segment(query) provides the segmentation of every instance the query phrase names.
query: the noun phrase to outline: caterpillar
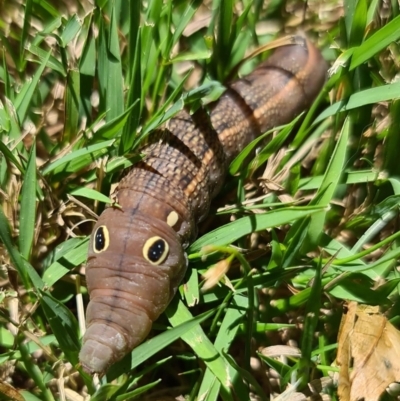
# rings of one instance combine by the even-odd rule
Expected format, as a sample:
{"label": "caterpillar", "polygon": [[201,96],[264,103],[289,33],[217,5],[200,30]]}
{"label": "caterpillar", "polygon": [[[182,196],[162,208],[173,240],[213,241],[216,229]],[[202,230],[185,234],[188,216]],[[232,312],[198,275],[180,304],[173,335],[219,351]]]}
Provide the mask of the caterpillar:
{"label": "caterpillar", "polygon": [[206,110],[200,109],[191,116],[187,110],[181,111],[160,130],[155,132],[143,150],[145,157],[122,178],[116,191],[118,207],[109,207],[100,216],[91,236],[86,269],[86,278],[90,299],[86,316],[87,327],[79,357],[84,371],[102,374],[145,339],[155,321],[171,301],[185,273],[188,264],[184,250],[196,235],[196,226],[207,214],[211,200],[221,188],[230,162],[252,140],[269,129],[289,122],[312,103],[324,84],[327,66],[319,51],[304,37],[295,37],[295,44],[280,47],[250,74],[228,85],[220,99]]}

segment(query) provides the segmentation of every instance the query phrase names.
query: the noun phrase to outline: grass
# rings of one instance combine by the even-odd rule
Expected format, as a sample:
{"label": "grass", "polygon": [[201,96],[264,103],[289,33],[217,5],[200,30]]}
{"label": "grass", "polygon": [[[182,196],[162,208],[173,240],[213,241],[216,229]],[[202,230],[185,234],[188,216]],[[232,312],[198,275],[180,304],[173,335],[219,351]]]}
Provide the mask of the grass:
{"label": "grass", "polygon": [[[399,255],[398,210],[400,189],[399,138],[399,84],[397,80],[400,28],[399,9],[395,3],[384,10],[377,1],[349,0],[342,12],[338,2],[310,2],[305,14],[302,2],[278,0],[265,9],[261,1],[126,1],[66,2],[4,0],[0,12],[0,195],[1,282],[0,373],[2,398],[17,400],[81,399],[89,393],[92,400],[159,399],[182,396],[191,400],[278,399],[295,391],[309,392],[307,385],[319,379],[331,400],[337,400],[334,363],[343,300],[351,300],[380,306],[399,325]],[[83,272],[92,223],[110,200],[108,196],[121,171],[140,159],[140,144],[156,129],[185,106],[193,110],[221,95],[224,81],[250,49],[303,28],[320,47],[333,68],[321,95],[300,123],[284,126],[247,166],[241,164],[257,143],[251,144],[230,166],[231,174],[222,193],[211,210],[212,221],[202,225],[199,238],[187,249],[191,267],[179,293],[155,326],[151,337],[95,383],[78,367],[83,305],[88,301]],[[204,272],[222,281],[206,291],[201,291]],[[291,345],[279,349],[280,358],[271,357],[276,345]],[[254,59],[243,67],[243,72],[251,70],[258,61]],[[282,356],[298,348],[296,356]]]}

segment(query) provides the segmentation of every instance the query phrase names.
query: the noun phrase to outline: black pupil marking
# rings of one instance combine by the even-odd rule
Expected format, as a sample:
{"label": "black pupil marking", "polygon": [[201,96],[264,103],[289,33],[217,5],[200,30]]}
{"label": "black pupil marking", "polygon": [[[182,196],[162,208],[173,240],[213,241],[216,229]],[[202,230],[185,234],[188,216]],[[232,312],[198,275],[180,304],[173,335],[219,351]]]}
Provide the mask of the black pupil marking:
{"label": "black pupil marking", "polygon": [[96,232],[95,237],[95,249],[98,251],[100,251],[104,249],[105,243],[104,231],[103,227],[99,227]]}
{"label": "black pupil marking", "polygon": [[163,254],[165,250],[165,241],[161,239],[159,239],[153,243],[149,248],[148,252],[148,256],[149,260],[153,262],[157,262]]}

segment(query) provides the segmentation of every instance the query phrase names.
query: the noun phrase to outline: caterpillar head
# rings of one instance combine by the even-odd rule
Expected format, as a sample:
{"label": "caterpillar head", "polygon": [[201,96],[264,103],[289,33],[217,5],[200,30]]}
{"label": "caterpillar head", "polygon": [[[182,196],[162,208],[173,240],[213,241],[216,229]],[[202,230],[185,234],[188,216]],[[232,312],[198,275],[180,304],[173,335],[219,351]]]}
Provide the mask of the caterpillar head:
{"label": "caterpillar head", "polygon": [[83,339],[83,345],[80,355],[80,360],[85,370],[91,373],[103,373],[112,365],[144,340],[151,328],[152,323],[167,307],[185,273],[187,262],[179,237],[168,221],[159,220],[153,216],[143,215],[139,210],[108,208],[100,217],[94,229],[90,240],[86,276],[87,284],[90,295],[90,302],[87,309],[86,322],[88,327]]}

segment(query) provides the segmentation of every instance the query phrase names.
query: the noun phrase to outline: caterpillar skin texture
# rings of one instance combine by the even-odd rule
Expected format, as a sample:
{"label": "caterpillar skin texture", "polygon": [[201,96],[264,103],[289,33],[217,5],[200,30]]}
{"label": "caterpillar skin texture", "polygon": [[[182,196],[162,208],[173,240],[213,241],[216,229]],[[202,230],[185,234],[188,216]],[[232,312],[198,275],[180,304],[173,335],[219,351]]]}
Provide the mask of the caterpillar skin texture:
{"label": "caterpillar skin texture", "polygon": [[311,104],[324,84],[327,68],[326,63],[316,48],[304,38],[298,37],[295,41],[303,44],[289,45],[277,49],[269,59],[257,67],[251,74],[228,85],[227,90],[208,112],[200,110],[191,116],[187,111],[182,111],[161,130],[156,132],[143,150],[147,156],[120,181],[116,194],[120,208],[110,207],[103,212],[95,226],[90,240],[86,276],[90,299],[86,317],[87,327],[80,355],[81,364],[87,372],[103,374],[111,366],[144,340],[151,329],[152,324],[165,309],[175,293],[184,275],[187,265],[184,249],[196,236],[196,224],[206,216],[211,199],[220,189],[230,162],[253,138],[276,126],[289,122]]}

